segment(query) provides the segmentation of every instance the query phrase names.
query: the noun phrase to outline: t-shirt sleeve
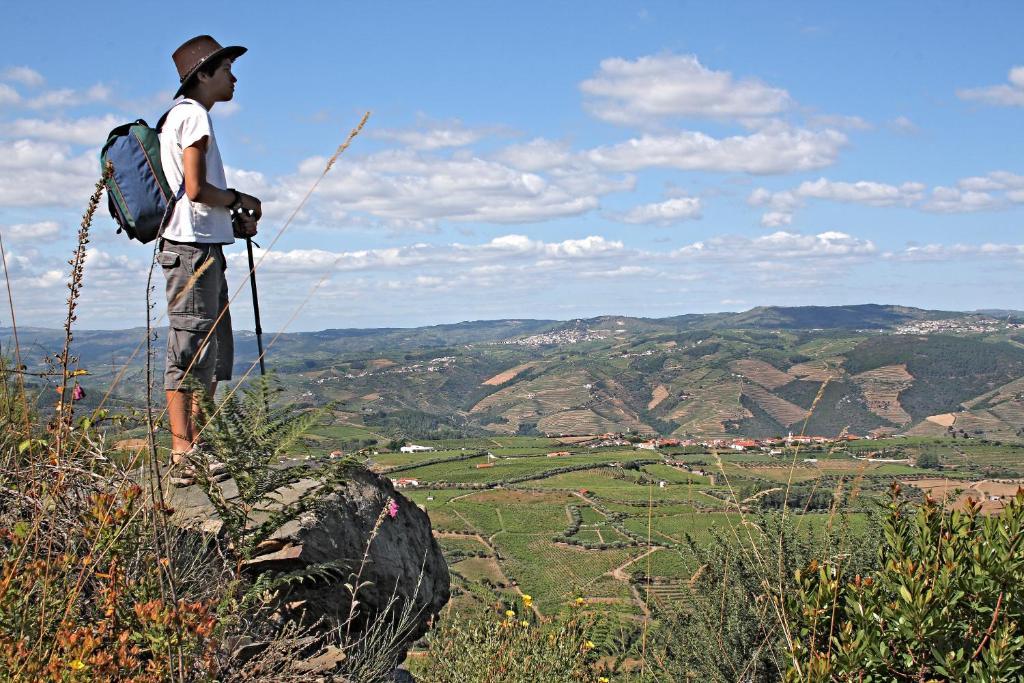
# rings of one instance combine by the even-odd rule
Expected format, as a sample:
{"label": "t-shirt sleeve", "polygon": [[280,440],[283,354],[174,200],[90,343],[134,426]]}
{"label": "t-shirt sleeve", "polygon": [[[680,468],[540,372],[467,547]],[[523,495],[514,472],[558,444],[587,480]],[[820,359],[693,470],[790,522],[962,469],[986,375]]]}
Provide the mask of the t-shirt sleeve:
{"label": "t-shirt sleeve", "polygon": [[211,136],[211,128],[208,113],[202,110],[202,108],[197,106],[183,106],[183,117],[179,127],[179,139],[182,150],[191,146],[196,142],[204,137]]}

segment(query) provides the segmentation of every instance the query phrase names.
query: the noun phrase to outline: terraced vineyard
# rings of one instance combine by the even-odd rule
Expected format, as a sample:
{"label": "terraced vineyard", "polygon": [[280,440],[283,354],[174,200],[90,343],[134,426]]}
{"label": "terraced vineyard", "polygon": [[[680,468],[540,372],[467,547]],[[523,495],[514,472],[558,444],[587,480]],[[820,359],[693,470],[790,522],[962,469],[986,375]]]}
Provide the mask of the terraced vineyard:
{"label": "terraced vineyard", "polygon": [[763,361],[746,359],[735,361],[729,365],[733,370],[768,390],[773,390],[786,384],[793,380],[793,376],[779,370],[773,366]]}
{"label": "terraced vineyard", "polygon": [[899,401],[899,394],[913,384],[914,377],[907,370],[905,365],[891,365],[864,372],[854,376],[850,379],[861,388],[869,409],[876,414],[894,424],[901,425],[908,423],[911,419],[910,415],[904,410]]}
{"label": "terraced vineyard", "polygon": [[691,388],[686,397],[667,416],[680,425],[675,432],[681,434],[703,434],[711,436],[725,435],[729,433],[728,425],[751,416],[749,411],[740,404],[742,389],[741,382],[727,380],[702,389]]}
{"label": "terraced vineyard", "polygon": [[758,384],[748,384],[743,387],[742,391],[743,395],[750,398],[766,413],[780,424],[787,427],[805,419],[807,415],[807,410],[771,393]]}

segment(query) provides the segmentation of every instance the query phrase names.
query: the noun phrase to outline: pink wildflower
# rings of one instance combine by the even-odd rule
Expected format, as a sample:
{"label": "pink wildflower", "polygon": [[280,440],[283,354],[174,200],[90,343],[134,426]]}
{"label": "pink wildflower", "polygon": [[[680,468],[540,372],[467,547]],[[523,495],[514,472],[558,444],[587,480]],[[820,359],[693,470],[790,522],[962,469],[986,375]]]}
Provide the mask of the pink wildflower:
{"label": "pink wildflower", "polygon": [[397,503],[394,499],[389,499],[387,506],[387,511],[388,515],[392,518],[396,517],[398,513],[399,507]]}
{"label": "pink wildflower", "polygon": [[80,400],[85,397],[85,392],[81,386],[76,384],[74,387],[72,394],[72,400]]}

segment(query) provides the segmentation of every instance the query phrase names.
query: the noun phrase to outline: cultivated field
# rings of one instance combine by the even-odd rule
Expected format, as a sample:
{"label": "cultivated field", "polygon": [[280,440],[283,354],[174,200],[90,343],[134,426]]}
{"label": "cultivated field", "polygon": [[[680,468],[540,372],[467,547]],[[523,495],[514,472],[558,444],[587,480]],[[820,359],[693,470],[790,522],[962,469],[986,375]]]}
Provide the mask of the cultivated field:
{"label": "cultivated field", "polygon": [[[883,506],[891,483],[900,481],[906,491],[980,501],[987,512],[999,509],[993,497],[1011,495],[1017,483],[983,476],[994,468],[1007,471],[1024,469],[1024,446],[947,438],[902,438],[855,441],[840,447],[790,449],[778,456],[765,453],[646,451],[620,447],[590,449],[580,445],[526,437],[497,437],[485,454],[465,458],[490,441],[478,439],[445,441],[446,450],[429,453],[373,455],[376,464],[401,463],[405,467],[436,458],[463,458],[405,469],[395,476],[417,478],[422,486],[402,491],[429,513],[441,546],[450,557],[457,595],[453,600],[459,610],[484,609],[498,600],[528,592],[541,615],[556,614],[581,597],[587,610],[637,619],[675,600],[685,599],[688,580],[698,568],[691,546],[749,542],[751,531],[764,514],[778,514],[778,507],[765,507],[774,492],[791,488],[794,501],[786,514],[795,515],[802,533],[821,534],[838,527],[840,516],[849,524],[868,524],[868,513]],[[912,466],[921,453],[938,453],[942,476]],[[807,513],[807,495],[824,493],[832,503]],[[902,462],[874,462],[868,456]],[[570,455],[548,457],[556,449]]]}

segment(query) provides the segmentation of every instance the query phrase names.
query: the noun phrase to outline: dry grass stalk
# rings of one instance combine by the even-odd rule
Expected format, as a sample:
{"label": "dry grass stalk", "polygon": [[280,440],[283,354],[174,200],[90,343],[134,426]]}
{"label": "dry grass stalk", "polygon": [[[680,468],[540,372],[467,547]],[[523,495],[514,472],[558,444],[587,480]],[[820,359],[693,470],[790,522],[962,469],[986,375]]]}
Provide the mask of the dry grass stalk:
{"label": "dry grass stalk", "polygon": [[78,361],[70,352],[73,336],[73,326],[77,318],[76,310],[83,283],[86,254],[86,246],[89,242],[89,233],[94,215],[106,185],[107,180],[113,172],[113,166],[108,163],[101,177],[97,182],[82,219],[77,237],[76,247],[72,257],[68,262],[71,267],[68,285],[67,313],[63,328],[65,332],[63,347],[58,359],[58,365],[61,372],[61,378],[54,430],[56,439],[54,456],[60,459],[73,416],[73,399],[67,390],[70,376],[69,367]]}
{"label": "dry grass stalk", "polygon": [[[17,390],[21,400],[25,430],[22,436],[27,439],[31,430],[29,419],[30,414],[24,382],[24,369],[22,363],[17,323],[6,253],[1,232],[0,235],[0,256],[3,266],[11,319],[12,333],[14,344],[14,358],[15,364],[14,373],[17,377],[18,385]],[[5,392],[8,391],[8,377],[6,373],[3,379]],[[6,406],[11,407],[10,400]]]}

